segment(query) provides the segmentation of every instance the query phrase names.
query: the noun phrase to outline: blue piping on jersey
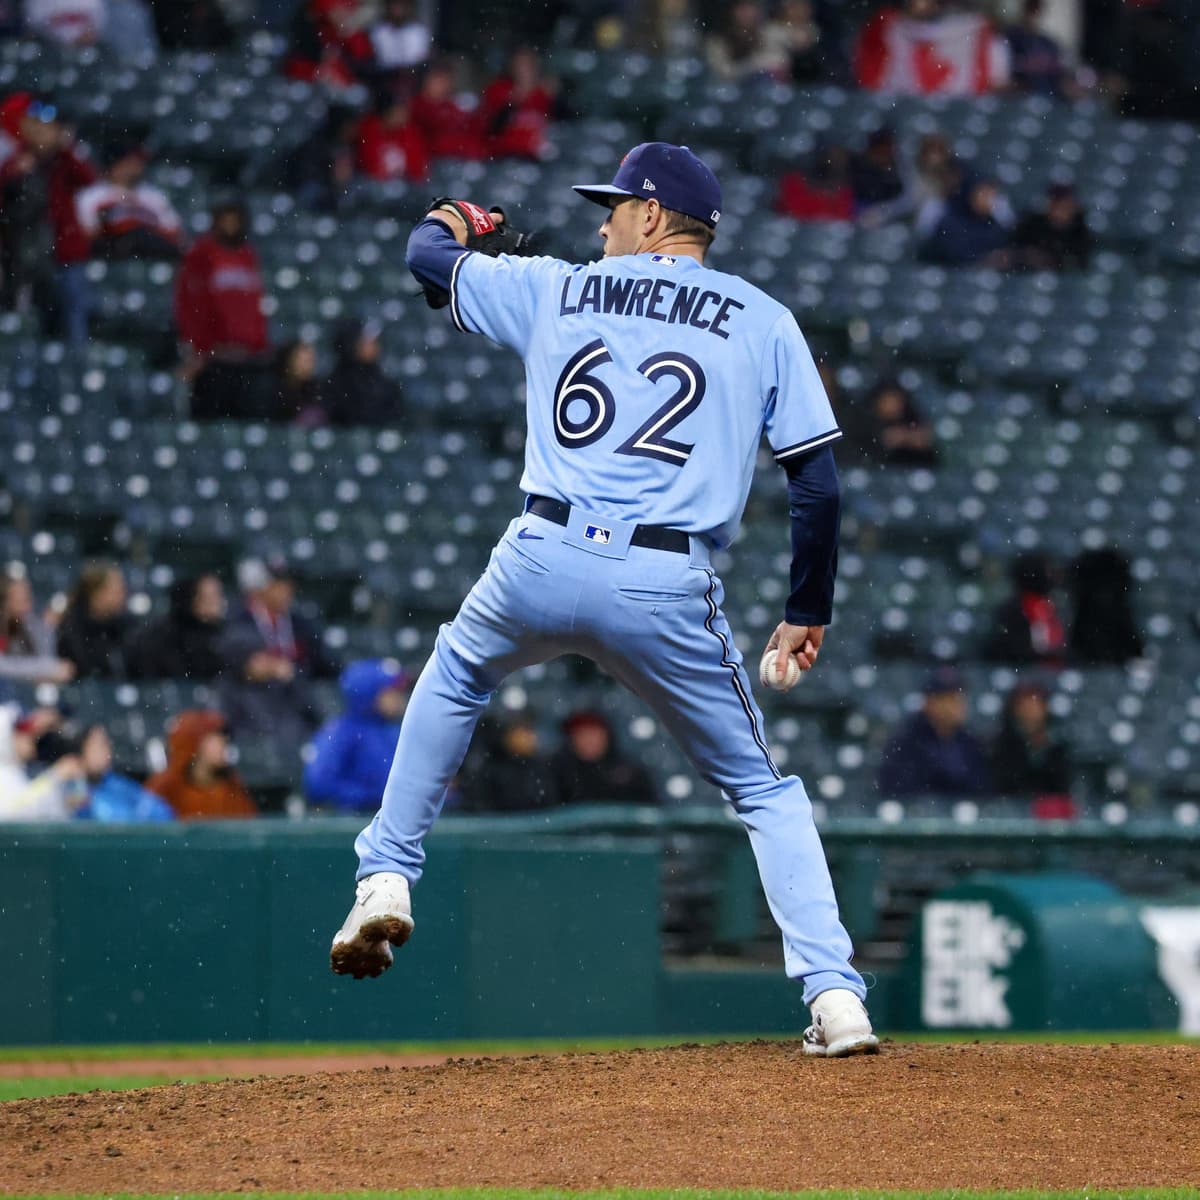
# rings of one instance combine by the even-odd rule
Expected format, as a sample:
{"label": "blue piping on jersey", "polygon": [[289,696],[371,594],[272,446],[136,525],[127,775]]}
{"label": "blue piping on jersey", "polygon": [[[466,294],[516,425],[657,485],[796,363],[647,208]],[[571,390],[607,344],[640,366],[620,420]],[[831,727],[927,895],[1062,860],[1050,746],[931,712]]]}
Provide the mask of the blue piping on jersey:
{"label": "blue piping on jersey", "polygon": [[704,597],[710,613],[705,621],[705,628],[720,641],[722,648],[722,656],[721,665],[729,669],[731,673],[732,682],[740,703],[750,722],[754,740],[761,750],[775,779],[781,779],[782,775],[774,763],[766,743],[761,734],[753,708],[743,686],[737,663],[731,659],[729,645],[722,632],[715,628],[713,623],[718,615],[718,610],[713,598],[718,581],[712,569],[705,569],[711,583]]}

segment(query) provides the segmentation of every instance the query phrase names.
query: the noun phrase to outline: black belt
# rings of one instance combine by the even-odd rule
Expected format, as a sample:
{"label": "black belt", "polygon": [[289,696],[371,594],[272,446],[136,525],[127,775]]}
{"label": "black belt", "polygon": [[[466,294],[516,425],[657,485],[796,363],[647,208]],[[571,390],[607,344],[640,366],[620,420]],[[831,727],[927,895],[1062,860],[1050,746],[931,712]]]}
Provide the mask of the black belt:
{"label": "black belt", "polygon": [[[683,531],[662,526],[640,524],[635,527],[629,544],[633,546],[679,553],[690,554],[690,535]],[[571,505],[557,499],[541,496],[530,496],[526,502],[525,511],[561,526],[568,525]]]}

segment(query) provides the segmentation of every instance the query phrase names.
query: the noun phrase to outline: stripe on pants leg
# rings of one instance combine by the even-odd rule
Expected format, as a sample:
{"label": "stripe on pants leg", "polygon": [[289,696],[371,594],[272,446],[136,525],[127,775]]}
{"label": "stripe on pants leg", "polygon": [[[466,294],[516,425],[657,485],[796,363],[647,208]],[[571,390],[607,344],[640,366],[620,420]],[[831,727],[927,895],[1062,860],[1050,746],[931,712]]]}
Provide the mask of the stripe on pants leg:
{"label": "stripe on pants leg", "polygon": [[718,610],[713,598],[717,582],[714,571],[706,570],[711,582],[704,597],[710,613],[705,621],[705,628],[720,641],[722,648],[722,656],[721,665],[730,670],[733,685],[739,701],[750,723],[753,739],[762,752],[771,771],[776,779],[781,779],[782,775],[774,763],[764,738],[759,728],[753,707],[744,688],[737,663],[731,660],[731,648],[723,633],[716,628],[714,623],[718,615]]}

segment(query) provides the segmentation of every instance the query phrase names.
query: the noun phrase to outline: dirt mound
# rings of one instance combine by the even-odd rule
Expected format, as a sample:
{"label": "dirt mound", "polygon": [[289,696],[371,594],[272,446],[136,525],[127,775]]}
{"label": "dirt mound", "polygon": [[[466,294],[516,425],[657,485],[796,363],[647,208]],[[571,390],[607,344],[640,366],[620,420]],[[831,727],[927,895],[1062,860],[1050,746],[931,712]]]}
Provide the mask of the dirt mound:
{"label": "dirt mound", "polygon": [[10,1079],[138,1076],[170,1080],[193,1076],[252,1077],[262,1075],[287,1075],[364,1070],[385,1067],[397,1069],[443,1065],[454,1057],[446,1054],[393,1054],[381,1053],[319,1054],[299,1056],[214,1055],[179,1058],[144,1058],[110,1059],[83,1058],[0,1062],[0,1079]]}
{"label": "dirt mound", "polygon": [[1200,1183],[1200,1051],[1191,1046],[887,1046],[882,1056],[830,1061],[804,1059],[797,1044],[775,1042],[514,1059],[458,1060],[435,1067],[312,1074],[39,1099],[0,1105],[0,1191],[181,1192],[194,1190],[299,1189],[320,1191],[465,1185],[602,1186],[981,1188],[1184,1185]]}

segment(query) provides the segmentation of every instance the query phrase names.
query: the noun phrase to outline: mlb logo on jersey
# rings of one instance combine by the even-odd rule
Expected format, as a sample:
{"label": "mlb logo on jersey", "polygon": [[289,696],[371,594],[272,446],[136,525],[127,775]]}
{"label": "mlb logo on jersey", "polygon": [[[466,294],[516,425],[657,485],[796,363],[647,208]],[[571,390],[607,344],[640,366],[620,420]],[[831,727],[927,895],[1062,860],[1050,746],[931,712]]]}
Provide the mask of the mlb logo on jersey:
{"label": "mlb logo on jersey", "polygon": [[610,543],[612,536],[612,531],[609,529],[590,524],[585,527],[584,537],[601,545],[606,545]]}

